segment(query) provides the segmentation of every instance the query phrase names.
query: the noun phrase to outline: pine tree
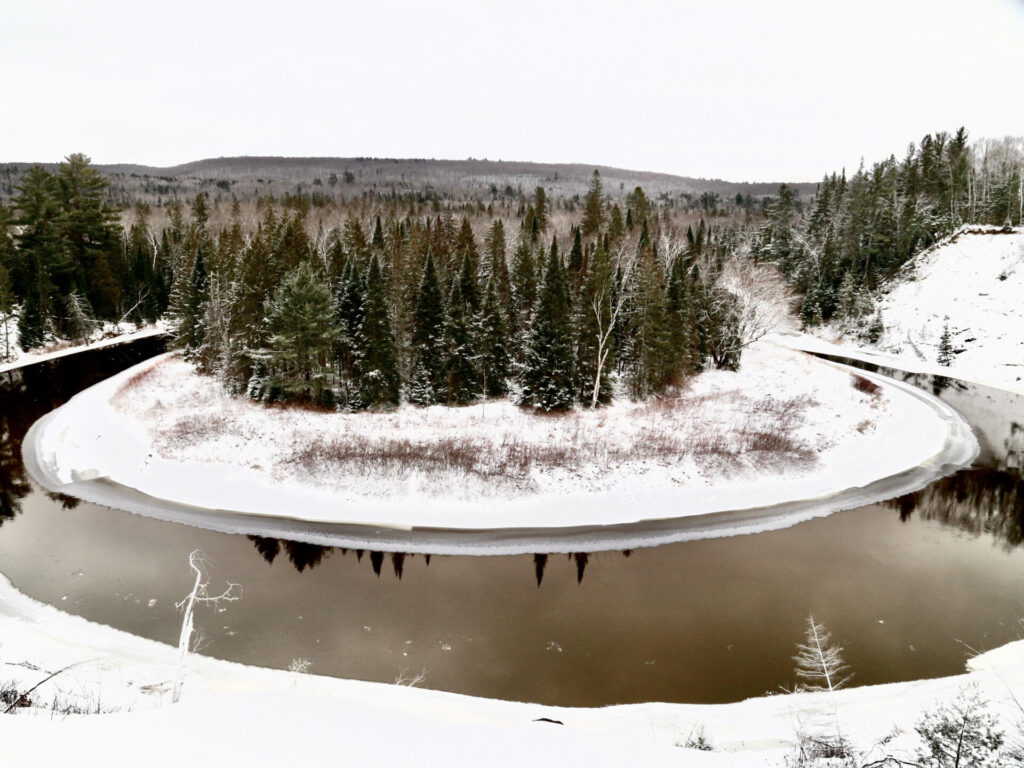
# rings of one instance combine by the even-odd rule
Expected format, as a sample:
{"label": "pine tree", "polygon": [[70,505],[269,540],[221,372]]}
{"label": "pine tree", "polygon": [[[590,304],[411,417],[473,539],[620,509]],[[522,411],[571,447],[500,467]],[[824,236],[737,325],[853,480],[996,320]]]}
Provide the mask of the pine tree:
{"label": "pine tree", "polygon": [[60,296],[70,292],[73,283],[71,276],[73,271],[65,259],[59,227],[60,212],[54,177],[41,166],[36,165],[30,168],[22,178],[13,202],[18,213],[15,219],[17,248],[20,258],[15,262],[16,270],[11,276],[15,295],[22,298],[23,304],[19,318],[19,345],[26,351],[43,344],[47,332],[53,325],[54,308],[59,306]]}
{"label": "pine tree", "polygon": [[487,285],[480,324],[480,371],[483,382],[483,390],[486,397],[501,397],[508,393],[509,358],[507,347],[507,335],[502,311],[495,287],[494,281],[489,281]]}
{"label": "pine tree", "polygon": [[376,255],[370,259],[363,302],[363,316],[357,337],[357,354],[355,362],[355,372],[359,405],[365,408],[377,406],[395,406],[399,404],[400,386],[395,339],[388,311],[385,284]]}
{"label": "pine tree", "polygon": [[322,402],[330,381],[330,353],[337,336],[337,329],[334,322],[330,290],[309,264],[304,262],[287,274],[266,308],[269,348],[267,358],[272,383],[268,392],[273,393],[272,399],[297,399],[314,402]]}
{"label": "pine tree", "polygon": [[116,224],[116,211],[105,203],[105,194],[108,183],[96,169],[90,165],[90,159],[82,153],[69,155],[60,165],[56,177],[56,190],[61,209],[59,228],[66,257],[73,272],[72,284],[65,288],[68,294],[79,292],[101,317],[114,317],[119,305],[121,286],[114,276],[111,267],[119,248]]}
{"label": "pine tree", "polygon": [[528,336],[522,379],[521,404],[547,411],[570,409],[575,399],[575,379],[573,367],[573,346],[568,287],[564,270],[557,255],[557,251],[554,247],[549,255]]}

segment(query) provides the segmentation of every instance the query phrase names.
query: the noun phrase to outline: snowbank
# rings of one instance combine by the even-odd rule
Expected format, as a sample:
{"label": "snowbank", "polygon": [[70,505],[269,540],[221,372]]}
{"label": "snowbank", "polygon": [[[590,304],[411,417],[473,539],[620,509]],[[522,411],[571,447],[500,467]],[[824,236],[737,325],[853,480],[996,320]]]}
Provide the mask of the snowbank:
{"label": "snowbank", "polygon": [[[77,715],[54,719],[45,711],[0,717],[0,737],[5,765],[129,766],[143,759],[148,766],[214,765],[282,765],[340,753],[349,764],[449,766],[551,764],[570,758],[594,765],[643,765],[748,766],[781,765],[799,726],[831,713],[831,701],[822,694],[773,695],[725,705],[682,705],[655,703],[597,708],[563,708],[485,699],[402,686],[344,680],[252,667],[196,656],[189,657],[182,703],[171,706],[169,690],[176,661],[176,649],[71,616],[22,596],[0,576],[0,653],[10,674],[30,684],[68,664],[83,662],[39,689],[37,698],[47,703],[53,695],[116,712],[99,716]],[[885,746],[888,753],[908,759],[917,745],[912,729],[922,710],[953,697],[964,684],[976,683],[1005,728],[1012,728],[1020,714],[1009,697],[1024,692],[1024,644],[1022,640],[971,660],[966,674],[948,678],[850,689],[838,693],[838,713],[845,735],[863,750],[898,729],[904,733]],[[716,752],[681,751],[677,745],[701,730]],[[536,721],[540,718],[562,721],[563,725]]]}
{"label": "snowbank", "polygon": [[13,359],[5,363],[0,361],[0,374],[29,365],[56,359],[81,352],[105,348],[137,340],[167,334],[167,327],[163,322],[138,328],[133,323],[107,323],[94,334],[94,340],[86,345],[71,345],[53,349],[38,349],[27,352],[22,351],[17,345],[16,335],[12,333],[11,345],[16,350]]}
{"label": "snowbank", "polygon": [[[1024,393],[1024,262],[1024,229],[1018,228],[1008,231],[995,227],[967,225],[917,256],[903,267],[888,292],[877,303],[886,330],[875,346],[879,352],[903,363],[883,363],[918,372],[938,373]],[[940,338],[947,324],[955,354],[950,368],[937,365]],[[833,329],[823,329],[822,334],[836,343],[843,343]]]}
{"label": "snowbank", "polygon": [[[327,414],[266,408],[225,394],[213,380],[196,376],[184,363],[168,356],[136,366],[82,393],[34,425],[24,442],[26,468],[45,488],[144,514],[229,532],[249,532],[326,544],[357,546],[371,539],[374,547],[433,552],[566,551],[564,547],[620,548],[778,528],[813,517],[912,491],[971,462],[979,449],[969,427],[950,407],[913,387],[872,375],[880,390],[876,395],[855,390],[850,370],[766,343],[748,350],[741,373],[709,372],[699,377],[688,395],[700,406],[678,411],[627,403],[567,417],[533,416],[507,404],[489,403],[461,409],[404,407],[392,414]],[[806,398],[791,438],[816,453],[797,461],[784,452],[757,466],[746,453],[728,461],[715,454],[626,461],[606,466],[539,466],[514,484],[431,484],[433,477],[414,474],[396,479],[367,473],[310,472],[285,460],[299,447],[358,432],[377,441],[388,436],[471,434],[502,445],[510,437],[543,446],[589,439],[608,449],[656,438],[666,424],[688,431],[684,444],[726,424],[726,434],[750,424],[746,408],[762,408],[766,393],[778,404]],[[195,430],[214,423],[222,426],[197,439]]]}

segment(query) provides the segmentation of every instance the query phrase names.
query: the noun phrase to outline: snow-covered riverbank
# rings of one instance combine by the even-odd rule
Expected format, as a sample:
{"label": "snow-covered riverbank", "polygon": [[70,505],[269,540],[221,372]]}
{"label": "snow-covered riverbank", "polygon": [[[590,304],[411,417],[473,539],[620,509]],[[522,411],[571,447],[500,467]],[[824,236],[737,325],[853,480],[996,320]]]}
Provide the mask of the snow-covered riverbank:
{"label": "snow-covered riverbank", "polygon": [[[814,335],[779,336],[785,343],[796,348],[842,355],[909,371],[957,378],[1024,394],[1024,265],[1024,229],[966,225],[919,254],[902,267],[877,300],[876,307],[885,329],[872,349],[843,334],[837,323],[814,330]],[[951,360],[947,366],[939,363],[940,342],[945,329],[949,332]]]}
{"label": "snow-covered riverbank", "polygon": [[[150,766],[213,765],[274,765],[338,752],[354,764],[449,766],[547,764],[571,756],[593,765],[666,765],[749,766],[780,765],[792,749],[797,729],[832,709],[826,694],[771,695],[726,705],[641,704],[598,708],[564,708],[485,699],[403,686],[345,680],[252,667],[196,656],[189,659],[182,703],[169,703],[177,653],[174,648],[92,623],[28,599],[0,577],[0,679],[19,679],[25,688],[68,664],[80,664],[38,689],[37,700],[48,703],[54,697],[89,708],[99,706],[113,714],[55,717],[45,710],[0,717],[0,741],[5,765],[129,766],[144,758]],[[1009,731],[1021,717],[1010,696],[1024,693],[1024,644],[1022,640],[970,660],[966,674],[948,678],[849,689],[838,693],[838,714],[846,737],[865,751],[882,739],[897,734],[873,755],[891,754],[909,759],[919,743],[912,728],[922,711],[953,697],[961,687],[973,682]],[[679,745],[701,731],[716,751],[682,750]],[[536,721],[540,718],[562,721],[563,725]]]}
{"label": "snow-covered riverbank", "polygon": [[27,352],[21,351],[13,341],[14,358],[6,362],[0,362],[0,373],[15,370],[24,366],[56,359],[83,352],[106,348],[142,339],[163,335],[168,332],[166,324],[162,322],[137,328],[133,323],[105,324],[103,328],[97,330],[88,344],[79,344],[55,345],[51,347],[37,349]]}
{"label": "snow-covered riverbank", "polygon": [[[84,392],[34,426],[24,442],[26,466],[35,479],[49,489],[138,512],[226,530],[301,537],[302,525],[365,524],[391,530],[424,527],[470,532],[509,529],[546,530],[687,519],[685,538],[764,530],[913,490],[972,461],[978,447],[969,427],[950,407],[916,389],[877,376],[871,392],[849,370],[765,343],[750,350],[741,373],[707,372],[678,403],[632,404],[558,417],[529,415],[505,403],[489,403],[461,409],[404,407],[391,414],[328,414],[266,408],[225,394],[215,381],[197,376],[182,362],[169,358],[135,367]],[[340,437],[382,441],[396,436],[420,438],[427,447],[453,436],[464,438],[477,454],[491,450],[496,455],[514,439],[518,450],[587,455],[587,462],[534,463],[517,475],[493,478],[456,469],[398,471],[393,478],[359,464],[310,467],[289,457]],[[744,451],[743,439],[752,432],[757,440],[778,437],[778,451]],[[644,454],[642,449],[660,441],[677,450]],[[711,435],[715,451],[686,450]],[[311,541],[327,541],[323,527]],[[433,552],[450,551],[433,541]]]}

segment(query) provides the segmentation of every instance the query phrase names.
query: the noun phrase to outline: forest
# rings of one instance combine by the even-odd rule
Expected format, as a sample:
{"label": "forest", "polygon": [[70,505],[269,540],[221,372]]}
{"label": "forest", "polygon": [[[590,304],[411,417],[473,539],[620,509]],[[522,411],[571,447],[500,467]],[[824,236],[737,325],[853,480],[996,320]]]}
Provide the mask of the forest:
{"label": "forest", "polygon": [[1019,138],[970,143],[965,129],[925,136],[898,160],[893,156],[850,174],[844,170],[826,175],[811,198],[785,183],[771,196],[678,193],[649,198],[642,187],[607,191],[597,169],[578,193],[568,183],[526,191],[506,184],[442,195],[431,189],[365,189],[346,198],[338,183],[298,185],[294,193],[236,196],[228,182],[189,197],[115,204],[107,180],[83,154],[73,154],[52,170],[36,165],[21,173],[0,213],[0,355],[10,356],[10,325],[24,350],[56,339],[87,340],[101,322],[167,320],[177,345],[201,372],[221,378],[232,391],[268,402],[293,401],[348,410],[397,406],[400,402],[458,405],[496,396],[546,411],[598,406],[619,395],[637,399],[674,392],[700,369],[739,367],[743,348],[769,329],[766,307],[790,301],[804,326],[835,322],[872,339],[884,321],[874,310],[872,297],[906,261],[964,223],[1022,224],[1024,144]]}

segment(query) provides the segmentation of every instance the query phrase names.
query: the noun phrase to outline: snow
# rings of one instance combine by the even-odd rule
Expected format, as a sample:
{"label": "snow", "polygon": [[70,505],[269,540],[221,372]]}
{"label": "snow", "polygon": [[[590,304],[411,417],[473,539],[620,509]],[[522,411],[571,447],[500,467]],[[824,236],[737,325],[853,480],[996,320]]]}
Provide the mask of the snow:
{"label": "snow", "polygon": [[85,351],[100,349],[167,333],[166,324],[162,322],[138,327],[133,323],[104,323],[93,335],[89,343],[75,345],[65,342],[25,352],[17,346],[17,324],[11,321],[10,326],[13,356],[11,360],[4,362],[0,356],[0,374],[29,365],[59,358]]}
{"label": "snow", "polygon": [[[892,288],[877,303],[886,330],[874,349],[891,362],[873,361],[879,364],[973,380],[1024,393],[1024,228],[1005,231],[995,227],[965,226],[910,261],[899,273]],[[939,340],[948,322],[953,348],[958,351],[950,368],[937,365]],[[819,336],[837,344],[848,343],[832,327],[821,330]]]}
{"label": "snow", "polygon": [[[24,440],[26,466],[33,478],[49,489],[138,512],[233,532],[250,532],[355,547],[362,539],[323,527],[340,524],[373,525],[375,549],[414,527],[458,531],[443,540],[394,544],[404,551],[465,551],[473,543],[487,551],[536,551],[537,538],[575,528],[605,527],[600,543],[610,546],[648,546],[672,540],[764,530],[914,490],[971,462],[979,449],[970,428],[951,408],[916,388],[872,375],[882,390],[875,396],[853,389],[850,369],[764,343],[748,349],[741,372],[710,371],[698,377],[682,399],[668,403],[619,403],[609,408],[554,417],[530,414],[502,401],[461,408],[401,408],[392,413],[330,414],[268,407],[227,395],[216,381],[195,375],[186,364],[169,355],[137,366],[82,393],[36,424]],[[396,435],[427,442],[464,437],[485,459],[513,439],[533,450],[567,447],[586,460],[533,465],[525,475],[493,479],[449,470],[384,473],[363,467],[304,466],[289,460],[299,448],[345,436],[372,444]],[[734,458],[685,451],[708,435],[735,442],[740,427],[760,428],[784,402],[796,403],[788,431],[804,455],[747,453]],[[669,436],[684,454],[631,456],[633,450]],[[535,532],[524,541],[475,540],[465,534],[514,530]],[[643,527],[641,538],[612,539],[619,526],[666,520],[674,525]]]}
{"label": "snow", "polygon": [[[62,701],[101,706],[113,714],[55,717],[43,708],[0,718],[4,765],[136,766],[142,755],[149,766],[214,765],[272,765],[341,753],[351,764],[492,765],[552,764],[570,758],[596,765],[646,765],[745,766],[782,765],[798,726],[832,712],[827,694],[772,695],[724,705],[633,704],[598,708],[566,708],[485,699],[410,687],[329,678],[303,673],[255,668],[199,656],[189,656],[182,703],[168,703],[177,654],[174,648],[86,621],[24,597],[0,576],[0,668],[30,684],[71,663],[81,664],[38,689],[39,700],[48,703],[56,693]],[[838,714],[845,735],[864,750],[895,730],[903,732],[884,751],[908,758],[918,745],[912,729],[921,712],[975,682],[1006,729],[1013,729],[1021,714],[1009,698],[1024,693],[1024,641],[1018,641],[970,660],[966,674],[941,679],[848,689],[837,694]],[[701,728],[715,752],[683,751],[676,745]],[[535,721],[542,717],[564,722],[564,726]],[[19,664],[27,661],[40,669],[31,672]]]}

